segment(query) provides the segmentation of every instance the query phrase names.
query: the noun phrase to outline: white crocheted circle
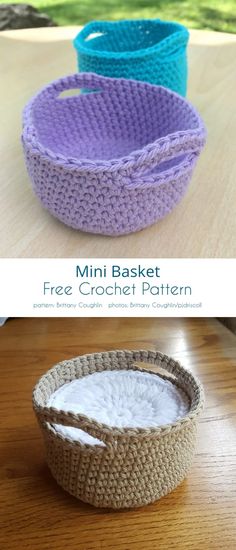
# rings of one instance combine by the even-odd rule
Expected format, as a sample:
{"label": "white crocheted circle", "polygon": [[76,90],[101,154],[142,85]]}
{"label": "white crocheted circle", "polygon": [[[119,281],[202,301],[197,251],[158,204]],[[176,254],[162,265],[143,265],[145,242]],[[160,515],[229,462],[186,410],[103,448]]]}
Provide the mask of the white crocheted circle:
{"label": "white crocheted circle", "polygon": [[[113,427],[137,427],[141,428],[156,427],[172,423],[185,416],[189,410],[189,397],[173,383],[153,374],[135,371],[117,370],[98,372],[73,381],[64,385],[52,394],[47,404],[61,410],[82,414]],[[73,440],[92,445],[104,445],[102,442],[79,429],[55,424],[54,428],[63,436]]]}

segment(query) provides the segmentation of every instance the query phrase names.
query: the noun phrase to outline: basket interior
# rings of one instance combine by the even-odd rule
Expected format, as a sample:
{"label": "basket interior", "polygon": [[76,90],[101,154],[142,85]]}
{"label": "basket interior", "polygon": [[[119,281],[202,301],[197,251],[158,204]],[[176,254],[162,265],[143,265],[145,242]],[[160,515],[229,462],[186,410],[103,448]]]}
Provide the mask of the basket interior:
{"label": "basket interior", "polygon": [[[153,374],[129,370],[106,371],[98,372],[72,381],[61,386],[49,397],[47,405],[52,406],[59,410],[70,411],[76,414],[80,413],[109,426],[121,428],[142,428],[155,427],[171,424],[184,417],[190,411],[190,401],[185,391],[171,381]],[[53,426],[57,433],[74,441],[78,441],[91,445],[98,445],[105,446],[102,442],[77,428],[54,424]]]}
{"label": "basket interior", "polygon": [[137,51],[149,48],[161,43],[166,37],[175,34],[179,29],[176,24],[170,23],[144,21],[136,21],[138,22],[127,23],[117,23],[108,27],[104,26],[104,31],[96,34],[94,33],[89,35],[86,40],[86,48],[88,48],[92,51],[109,52],[128,52]]}
{"label": "basket interior", "polygon": [[[38,141],[45,147],[54,153],[79,160],[108,161],[128,156],[132,152],[140,150],[160,138],[176,132],[197,128],[199,124],[198,117],[187,103],[181,98],[173,94],[164,88],[146,88],[134,86],[131,82],[123,86],[122,82],[112,86],[110,90],[95,90],[90,93],[77,95],[72,97],[44,98],[35,101],[32,107],[32,120]],[[174,159],[166,168],[181,161],[184,157]]]}

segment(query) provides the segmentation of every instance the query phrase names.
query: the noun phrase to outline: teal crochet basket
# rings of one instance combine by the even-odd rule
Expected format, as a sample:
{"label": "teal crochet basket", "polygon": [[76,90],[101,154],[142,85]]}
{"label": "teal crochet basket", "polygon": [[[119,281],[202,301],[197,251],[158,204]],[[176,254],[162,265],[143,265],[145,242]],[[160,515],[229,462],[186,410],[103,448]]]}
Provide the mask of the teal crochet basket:
{"label": "teal crochet basket", "polygon": [[177,23],[167,22],[156,19],[147,19],[145,20],[125,20],[117,22],[91,22],[84,27],[75,38],[74,43],[77,53],[79,70],[83,72],[92,72],[110,77],[120,77],[144,81],[157,85],[161,85],[185,96],[187,87],[187,47],[189,36],[188,30],[183,26]]}

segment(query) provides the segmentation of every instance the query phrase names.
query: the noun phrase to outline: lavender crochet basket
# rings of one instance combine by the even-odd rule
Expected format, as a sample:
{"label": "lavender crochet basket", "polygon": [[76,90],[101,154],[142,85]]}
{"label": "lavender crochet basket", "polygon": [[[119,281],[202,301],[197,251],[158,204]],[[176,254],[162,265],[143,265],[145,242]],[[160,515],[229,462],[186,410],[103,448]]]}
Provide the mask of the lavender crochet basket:
{"label": "lavender crochet basket", "polygon": [[[166,88],[132,80],[107,78],[90,73],[80,73],[60,79],[47,86],[34,97],[24,110],[22,139],[27,167],[36,194],[46,209],[65,224],[80,230],[107,235],[122,235],[140,230],[162,218],[172,210],[185,193],[197,159],[205,141],[205,128],[197,112],[185,99]],[[77,88],[91,92],[62,98],[61,92]]]}

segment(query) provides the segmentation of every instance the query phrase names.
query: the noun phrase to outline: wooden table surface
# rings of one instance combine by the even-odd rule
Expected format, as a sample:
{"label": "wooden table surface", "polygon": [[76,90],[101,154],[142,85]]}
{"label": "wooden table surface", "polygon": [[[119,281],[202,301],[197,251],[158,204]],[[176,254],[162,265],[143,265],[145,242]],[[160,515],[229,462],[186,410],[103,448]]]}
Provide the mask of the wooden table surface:
{"label": "wooden table surface", "polygon": [[236,253],[236,218],[235,214],[236,194],[236,168],[235,145],[236,123],[235,97],[236,81],[236,35],[192,30],[189,50],[189,98],[199,110],[208,128],[208,142],[198,164],[188,191],[184,199],[171,214],[159,223],[136,234],[117,238],[98,236],[78,232],[63,225],[43,209],[33,194],[25,167],[20,143],[21,113],[24,105],[38,89],[54,79],[76,71],[76,56],[71,41],[79,28],[73,27],[9,31],[0,32],[0,69],[1,73],[0,112],[2,133],[0,149],[1,159],[0,171],[1,191],[1,201],[0,232],[3,237],[0,247],[0,257],[199,257],[234,257]]}
{"label": "wooden table surface", "polygon": [[[1,393],[0,418],[1,445],[0,462],[1,494],[1,517],[0,544],[1,550],[65,550],[67,546],[71,550],[208,550],[235,549],[236,529],[236,337],[215,319],[68,319],[42,319],[11,319],[0,329]],[[201,378],[206,394],[206,407],[200,422],[197,450],[192,469],[186,480],[174,491],[154,504],[134,510],[114,512],[96,509],[77,500],[62,490],[51,477],[46,465],[42,437],[31,407],[31,391],[39,376],[58,361],[84,353],[119,348],[140,348],[158,349],[177,358],[188,368]]]}

